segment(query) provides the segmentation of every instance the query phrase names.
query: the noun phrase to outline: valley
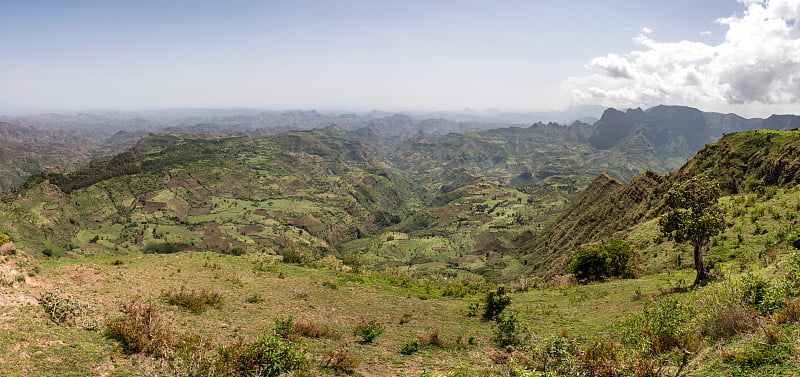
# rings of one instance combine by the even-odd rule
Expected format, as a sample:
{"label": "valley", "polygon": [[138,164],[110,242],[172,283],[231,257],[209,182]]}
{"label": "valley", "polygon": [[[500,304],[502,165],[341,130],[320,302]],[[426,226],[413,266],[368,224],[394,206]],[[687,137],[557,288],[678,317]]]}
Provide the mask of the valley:
{"label": "valley", "polygon": [[[66,148],[61,160],[47,160],[31,148],[28,157],[63,167],[35,167],[1,196],[0,229],[15,247],[3,253],[0,324],[3,371],[8,375],[241,375],[257,370],[264,375],[416,375],[423,376],[544,375],[641,376],[701,374],[719,376],[794,374],[800,371],[796,357],[800,260],[796,259],[800,202],[800,134],[795,117],[748,119],[671,105],[647,109],[607,110],[597,122],[499,127],[388,116],[380,122],[403,120],[405,126],[380,126],[373,117],[344,117],[343,125],[326,123],[334,116],[292,112],[295,122],[267,129],[241,121],[268,117],[264,114],[228,115],[239,123],[156,126],[143,133],[110,131],[93,139],[71,139],[96,149]],[[665,211],[664,194],[700,175],[719,183],[725,228],[710,239],[705,253],[713,278],[706,286],[691,287],[694,276],[690,247],[662,237],[658,220]],[[631,247],[627,278],[604,276],[589,282],[574,279],[576,252],[602,246],[611,238]],[[252,358],[266,349],[296,363],[279,373],[265,372],[281,363]],[[45,146],[52,132],[13,126]],[[494,296],[506,299],[501,315],[486,317]]]}

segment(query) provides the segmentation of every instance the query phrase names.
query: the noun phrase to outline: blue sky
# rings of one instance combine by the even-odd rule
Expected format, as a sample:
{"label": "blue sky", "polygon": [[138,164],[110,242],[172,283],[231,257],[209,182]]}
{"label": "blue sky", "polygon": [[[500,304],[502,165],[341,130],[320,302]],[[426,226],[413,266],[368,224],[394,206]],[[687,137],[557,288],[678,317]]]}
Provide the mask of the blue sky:
{"label": "blue sky", "polygon": [[[50,109],[133,109],[179,107],[208,107],[309,108],[346,110],[463,109],[549,110],[580,103],[623,106],[652,104],[653,96],[640,98],[618,89],[629,87],[646,93],[647,80],[635,78],[636,51],[664,48],[646,44],[642,37],[661,43],[689,41],[712,47],[723,45],[731,25],[717,22],[720,18],[744,19],[753,4],[722,0],[620,1],[261,1],[0,1],[0,104]],[[683,94],[662,98],[679,103],[757,113],[776,108],[775,99],[750,100],[710,90],[705,102]],[[627,82],[607,81],[608,64],[629,64]],[[767,10],[771,5],[755,2]]]}

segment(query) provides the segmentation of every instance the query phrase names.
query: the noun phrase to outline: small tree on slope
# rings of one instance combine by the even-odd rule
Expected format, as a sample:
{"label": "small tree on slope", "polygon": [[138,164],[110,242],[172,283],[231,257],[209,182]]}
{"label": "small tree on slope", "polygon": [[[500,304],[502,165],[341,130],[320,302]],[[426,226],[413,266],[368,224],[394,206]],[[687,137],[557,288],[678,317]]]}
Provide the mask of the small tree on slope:
{"label": "small tree on slope", "polygon": [[694,262],[697,273],[694,285],[704,284],[708,277],[708,272],[703,260],[703,250],[709,238],[717,234],[724,229],[725,224],[722,211],[717,202],[722,193],[717,182],[705,177],[694,177],[688,181],[672,187],[666,195],[665,201],[670,211],[658,221],[663,235],[678,243],[690,242],[694,248]]}

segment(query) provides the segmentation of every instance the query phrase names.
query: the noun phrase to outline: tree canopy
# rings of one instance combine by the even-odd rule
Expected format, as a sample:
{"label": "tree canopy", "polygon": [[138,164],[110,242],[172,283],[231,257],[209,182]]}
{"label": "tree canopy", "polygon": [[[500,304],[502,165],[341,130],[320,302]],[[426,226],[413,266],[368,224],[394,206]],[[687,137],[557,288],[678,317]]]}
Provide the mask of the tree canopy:
{"label": "tree canopy", "polygon": [[694,248],[694,261],[697,274],[694,285],[702,284],[709,277],[703,259],[702,252],[709,238],[717,234],[724,229],[725,223],[722,210],[717,203],[721,193],[719,185],[716,181],[705,177],[699,176],[672,187],[666,194],[665,202],[670,211],[659,220],[662,234],[678,243],[690,242]]}

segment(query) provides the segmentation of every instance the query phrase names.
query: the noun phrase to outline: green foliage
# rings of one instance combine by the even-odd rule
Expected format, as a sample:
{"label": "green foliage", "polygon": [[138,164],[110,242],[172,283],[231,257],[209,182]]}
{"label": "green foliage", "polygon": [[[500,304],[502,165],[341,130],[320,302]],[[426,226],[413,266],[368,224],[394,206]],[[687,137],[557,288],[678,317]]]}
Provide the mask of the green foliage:
{"label": "green foliage", "polygon": [[498,315],[496,318],[496,324],[494,334],[492,340],[497,346],[503,348],[523,346],[527,341],[528,336],[526,328],[519,321],[514,313],[511,313],[507,315]]}
{"label": "green foliage", "polygon": [[223,250],[223,254],[236,256],[240,256],[246,254],[246,250],[240,246],[234,246]]}
{"label": "green foliage", "polygon": [[799,233],[792,236],[787,239],[787,242],[796,249],[800,249],[800,233]]}
{"label": "green foliage", "polygon": [[198,314],[206,310],[209,306],[218,307],[224,304],[224,299],[221,293],[211,291],[205,288],[201,288],[197,290],[182,287],[177,292],[173,291],[168,291],[162,292],[162,294],[169,304],[181,306],[191,311],[196,314]]}
{"label": "green foliage", "polygon": [[384,325],[379,322],[375,319],[371,319],[369,320],[363,319],[354,327],[353,334],[361,337],[364,343],[370,343],[377,337],[382,334],[385,330]]}
{"label": "green foliage", "polygon": [[249,296],[248,296],[245,301],[248,303],[253,303],[253,304],[262,302],[264,299],[258,294],[254,294]]}
{"label": "green foliage", "polygon": [[403,345],[399,352],[402,354],[407,355],[411,355],[419,351],[420,347],[420,343],[418,339],[415,339]]}
{"label": "green foliage", "polygon": [[52,291],[45,291],[39,296],[38,301],[40,305],[45,311],[53,322],[60,324],[68,324],[74,321],[75,318],[81,315],[87,310],[88,306],[72,296],[62,295]]}
{"label": "green foliage", "polygon": [[287,338],[296,333],[294,329],[294,316],[289,316],[284,318],[275,318],[273,326],[273,332],[282,338]]}
{"label": "green foliage", "polygon": [[316,258],[313,252],[307,248],[296,245],[292,245],[285,248],[280,252],[283,257],[283,261],[287,263],[299,264],[303,265],[312,263]]}
{"label": "green foliage", "polygon": [[721,191],[717,182],[702,176],[697,176],[671,188],[666,194],[665,203],[670,211],[658,221],[663,235],[672,240],[679,243],[688,242],[694,246],[694,258],[697,274],[695,285],[703,283],[707,278],[707,272],[703,261],[702,250],[709,238],[721,232],[725,226],[725,222],[722,210],[717,203]]}
{"label": "green foliage", "polygon": [[11,239],[7,234],[0,232],[0,245],[2,245],[12,240]]}
{"label": "green foliage", "polygon": [[178,252],[180,249],[179,245],[169,242],[148,242],[141,252],[148,254],[169,254]]}
{"label": "green foliage", "polygon": [[634,252],[630,244],[620,240],[611,239],[605,241],[600,245],[581,250],[575,256],[570,265],[572,272],[577,280],[582,282],[595,281],[600,281],[610,277],[633,278],[633,269],[631,263]]}
{"label": "green foliage", "polygon": [[648,351],[656,353],[662,353],[685,345],[693,332],[691,321],[695,314],[694,308],[684,304],[672,297],[667,297],[643,307],[642,312],[630,318],[627,322],[627,331],[631,342],[638,344]]}
{"label": "green foliage", "polygon": [[494,320],[502,313],[505,308],[511,304],[511,298],[507,295],[503,286],[499,286],[495,291],[488,291],[484,303],[484,312],[482,316],[483,320]]}
{"label": "green foliage", "polygon": [[240,341],[222,346],[218,349],[218,358],[217,363],[225,373],[219,373],[225,376],[254,376],[275,377],[284,375],[296,371],[303,371],[309,369],[306,353],[297,343],[285,341],[277,337],[266,335],[262,335],[251,342]]}
{"label": "green foliage", "polygon": [[767,301],[770,286],[769,283],[762,278],[752,274],[746,274],[741,280],[743,290],[742,293],[742,298],[745,304],[752,308],[757,309],[763,314],[770,313],[774,309]]}
{"label": "green foliage", "polygon": [[744,302],[750,307],[757,310],[760,314],[765,315],[772,314],[784,307],[789,299],[796,297],[800,294],[800,258],[800,252],[795,252],[783,268],[785,276],[781,280],[772,285],[760,277],[750,274],[745,275],[741,281],[743,292],[742,297]]}
{"label": "green foliage", "polygon": [[[724,359],[731,369],[732,375],[737,376],[751,376],[756,372],[766,369],[765,366],[776,366],[780,365],[793,356],[794,352],[792,344],[785,340],[775,342],[748,344],[743,348],[726,355]],[[786,375],[776,371],[768,375]]]}

